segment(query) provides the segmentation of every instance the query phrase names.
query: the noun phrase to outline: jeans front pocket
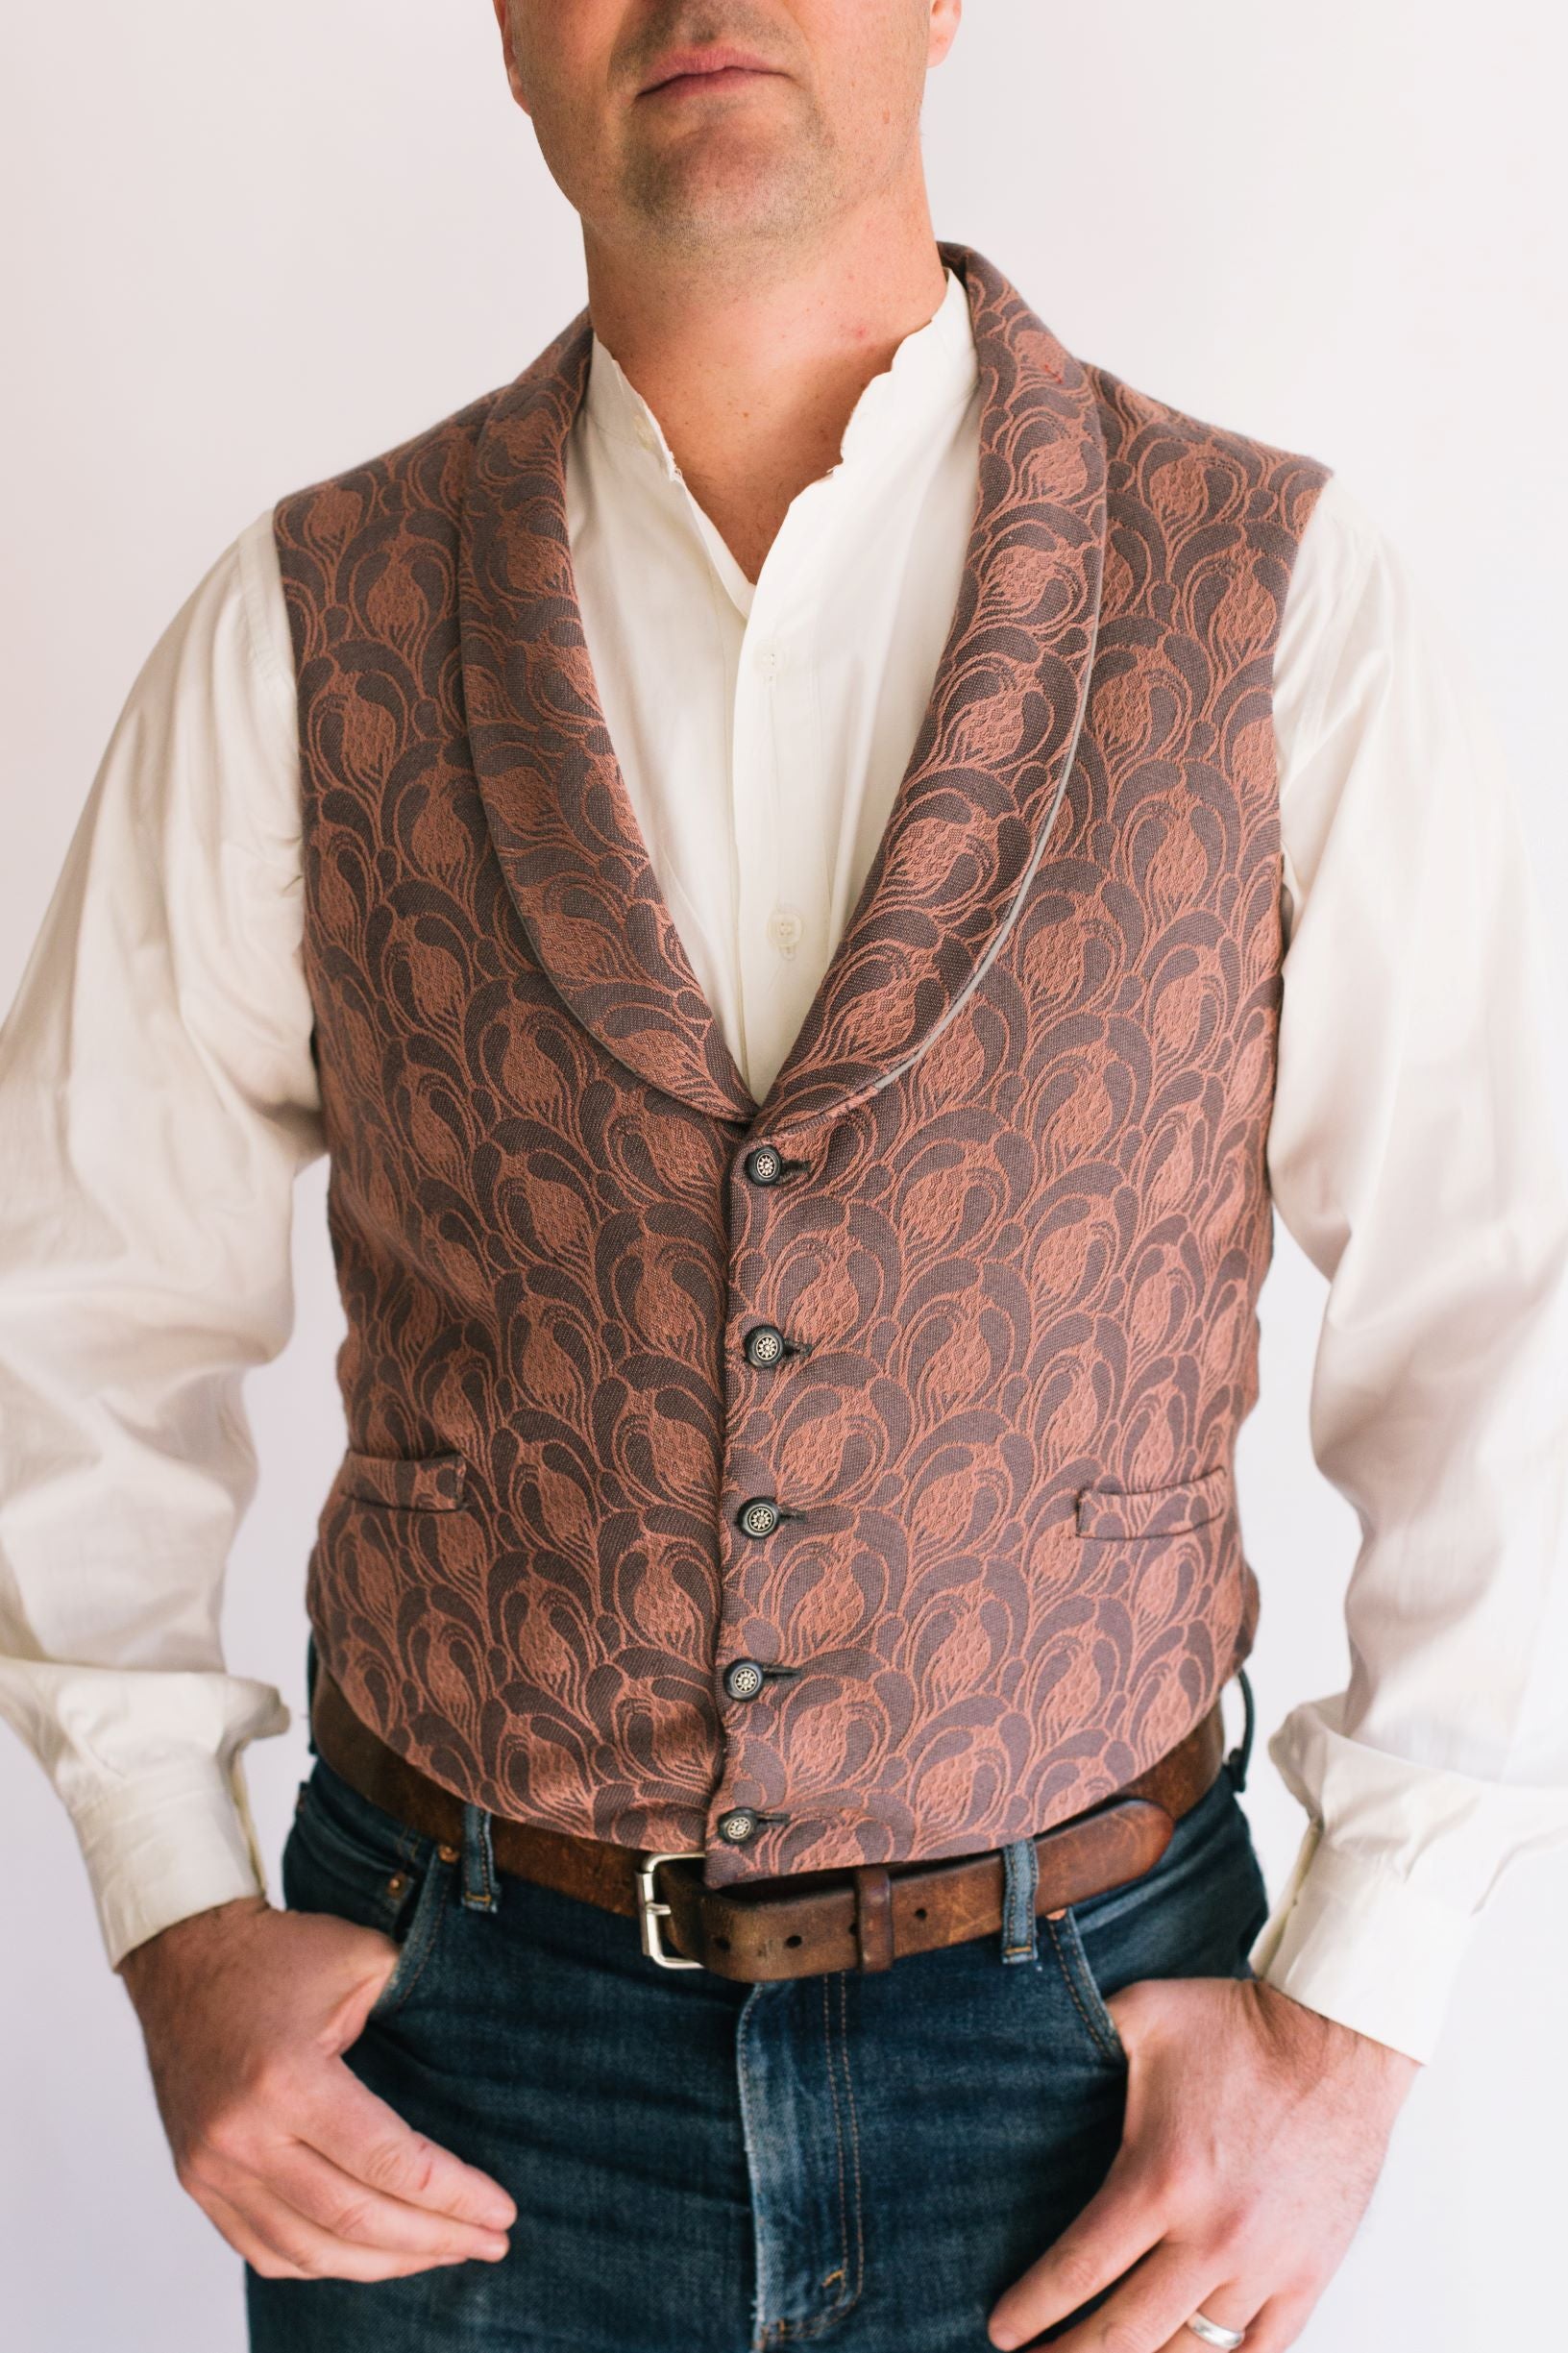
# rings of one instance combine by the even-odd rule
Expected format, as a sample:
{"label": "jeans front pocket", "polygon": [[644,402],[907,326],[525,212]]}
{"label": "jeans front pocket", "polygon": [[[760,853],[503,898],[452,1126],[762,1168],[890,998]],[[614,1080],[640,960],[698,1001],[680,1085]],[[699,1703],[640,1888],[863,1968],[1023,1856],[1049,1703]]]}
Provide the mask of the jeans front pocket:
{"label": "jeans front pocket", "polygon": [[1104,2063],[1124,2070],[1129,2057],[1106,1999],[1129,1983],[1148,1977],[1251,1976],[1247,1955],[1268,1914],[1267,1892],[1243,1806],[1228,1772],[1222,1768],[1208,1792],[1179,1820],[1164,1854],[1148,1871],[1043,1923],[1087,2037]]}
{"label": "jeans front pocket", "polygon": [[1048,1931],[1056,1956],[1082,2024],[1098,2056],[1114,2067],[1126,2069],[1130,2058],[1088,1959],[1074,1915],[1070,1907],[1059,1918],[1047,1916],[1043,1924]]}
{"label": "jeans front pocket", "polygon": [[378,2021],[402,2008],[429,1970],[455,1887],[457,1863],[434,1839],[413,1830],[361,1797],[319,1757],[301,1788],[282,1861],[282,1889],[287,1908],[329,1913],[390,1936],[401,1948],[393,1969],[367,2015]]}

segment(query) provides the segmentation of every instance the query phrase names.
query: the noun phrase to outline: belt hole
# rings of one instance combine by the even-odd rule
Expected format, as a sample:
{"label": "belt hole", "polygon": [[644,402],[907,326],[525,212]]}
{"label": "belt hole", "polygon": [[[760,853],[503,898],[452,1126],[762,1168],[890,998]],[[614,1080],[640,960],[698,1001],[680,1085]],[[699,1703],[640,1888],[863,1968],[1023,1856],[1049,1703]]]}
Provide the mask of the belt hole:
{"label": "belt hole", "polygon": [[785,1938],[785,1943],[788,1948],[798,1948],[803,1940],[799,1934],[791,1934]]}
{"label": "belt hole", "polygon": [[710,1941],[717,1949],[726,1951],[730,1950],[730,1941],[727,1937],[715,1935]]}
{"label": "belt hole", "polygon": [[927,1916],[927,1911],[926,1907],[921,1906],[915,1909],[914,1917],[919,1920],[924,1920]]}

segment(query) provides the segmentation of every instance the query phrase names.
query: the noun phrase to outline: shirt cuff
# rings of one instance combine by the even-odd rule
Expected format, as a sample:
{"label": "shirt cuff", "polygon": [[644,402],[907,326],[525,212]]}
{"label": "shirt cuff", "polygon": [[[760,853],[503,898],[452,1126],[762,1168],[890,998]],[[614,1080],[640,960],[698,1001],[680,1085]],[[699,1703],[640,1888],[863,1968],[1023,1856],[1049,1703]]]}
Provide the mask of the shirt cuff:
{"label": "shirt cuff", "polygon": [[220,1759],[187,1761],[108,1789],[73,1805],[72,1818],[87,1870],[103,1942],[112,1969],[128,1951],[179,1920],[237,1898],[269,1892],[246,1790],[241,1758],[236,1754],[226,1767]]}
{"label": "shirt cuff", "polygon": [[1290,1876],[1251,1950],[1250,1965],[1258,1978],[1314,2010],[1426,2064],[1434,2052],[1454,1984],[1474,1930],[1474,1917],[1457,1912],[1408,1883],[1326,1841],[1315,1819],[1307,1826]]}

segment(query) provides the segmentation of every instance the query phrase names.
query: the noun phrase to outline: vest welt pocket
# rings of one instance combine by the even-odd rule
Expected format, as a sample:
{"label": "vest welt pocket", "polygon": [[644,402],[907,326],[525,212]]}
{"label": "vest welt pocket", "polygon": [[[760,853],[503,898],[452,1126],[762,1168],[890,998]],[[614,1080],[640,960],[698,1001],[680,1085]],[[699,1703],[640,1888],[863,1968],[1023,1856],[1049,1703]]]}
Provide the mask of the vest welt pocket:
{"label": "vest welt pocket", "polygon": [[340,1494],[389,1508],[445,1510],[459,1508],[463,1501],[468,1465],[465,1458],[454,1450],[414,1458],[387,1457],[351,1450],[346,1453],[336,1481]]}
{"label": "vest welt pocket", "polygon": [[1205,1524],[1222,1515],[1227,1504],[1230,1482],[1227,1466],[1221,1465],[1196,1476],[1153,1489],[1128,1491],[1102,1485],[1079,1491],[1076,1513],[1076,1534],[1081,1538],[1120,1540],[1133,1537],[1171,1535]]}

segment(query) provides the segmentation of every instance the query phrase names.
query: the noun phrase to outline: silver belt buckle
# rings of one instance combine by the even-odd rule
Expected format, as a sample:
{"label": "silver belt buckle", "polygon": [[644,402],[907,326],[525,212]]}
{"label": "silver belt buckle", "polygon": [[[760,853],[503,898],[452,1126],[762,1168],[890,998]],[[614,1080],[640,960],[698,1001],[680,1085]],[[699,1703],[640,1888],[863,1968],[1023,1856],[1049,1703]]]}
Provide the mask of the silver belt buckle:
{"label": "silver belt buckle", "polygon": [[706,1851],[681,1851],[650,1853],[640,1857],[636,1874],[639,1893],[641,1942],[644,1954],[660,1966],[673,1969],[701,1969],[702,1962],[666,1950],[659,1921],[670,1916],[672,1906],[658,1898],[656,1890],[656,1872],[661,1865],[677,1860],[706,1861]]}

